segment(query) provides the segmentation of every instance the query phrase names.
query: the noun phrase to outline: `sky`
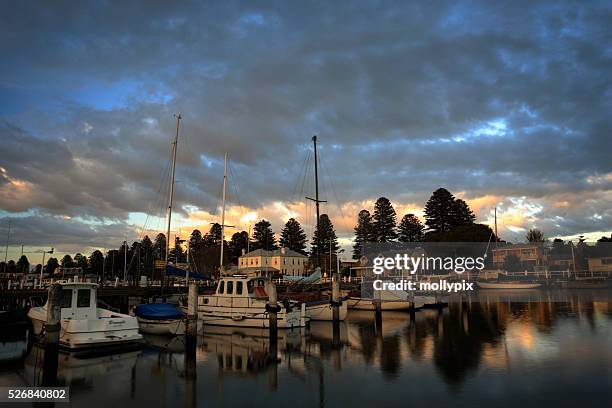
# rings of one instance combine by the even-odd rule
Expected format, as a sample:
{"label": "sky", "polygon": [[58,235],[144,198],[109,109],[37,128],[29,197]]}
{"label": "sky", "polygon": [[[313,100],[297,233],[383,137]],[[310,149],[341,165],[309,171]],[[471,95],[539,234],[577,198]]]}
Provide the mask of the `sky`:
{"label": "sky", "polygon": [[322,212],[328,213],[347,252],[358,212],[383,195],[392,201],[400,218],[409,211],[423,217],[422,208],[433,191],[442,186],[468,202],[480,222],[492,225],[495,206],[501,238],[521,242],[528,228],[541,228],[547,237],[575,238],[579,233],[595,239],[612,231],[612,3],[595,1],[431,2],[352,1],[348,2],[200,2],[32,1],[0,3],[0,216],[0,234],[5,235],[10,221],[9,258],[24,246],[30,254],[52,246],[60,253],[90,252],[94,248],[110,248],[164,230],[169,154],[178,112],[183,116],[178,143],[173,234],[188,236],[194,227],[206,232],[211,222],[219,222],[224,152],[230,156],[227,212],[228,236],[266,217],[277,233],[289,217],[296,217],[311,236],[315,209],[304,197],[313,195],[311,137],[317,134],[319,143]]}

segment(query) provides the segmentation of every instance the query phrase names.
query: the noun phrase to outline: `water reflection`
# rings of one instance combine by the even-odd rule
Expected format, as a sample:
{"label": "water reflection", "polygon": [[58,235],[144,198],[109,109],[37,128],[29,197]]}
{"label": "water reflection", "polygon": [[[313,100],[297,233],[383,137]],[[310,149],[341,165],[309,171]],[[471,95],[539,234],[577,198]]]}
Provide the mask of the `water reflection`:
{"label": "water reflection", "polygon": [[[198,331],[197,341],[191,343],[184,337],[147,336],[145,349],[102,355],[98,353],[61,353],[57,384],[71,386],[73,402],[95,407],[130,401],[157,406],[255,406],[281,402],[301,406],[395,404],[409,401],[413,405],[467,404],[493,403],[504,406],[515,405],[526,398],[534,405],[546,403],[563,406],[580,396],[582,406],[611,397],[612,381],[612,352],[609,346],[612,333],[612,295],[600,292],[595,300],[588,292],[568,293],[560,301],[512,302],[501,294],[485,293],[479,298],[451,300],[448,308],[441,310],[424,310],[416,313],[384,312],[382,326],[377,327],[373,312],[352,310],[335,335],[330,322],[312,322],[310,329],[280,331],[276,349],[270,342],[267,329],[238,329],[208,326]],[[40,383],[43,350],[37,345],[28,350],[22,338],[17,347],[26,358],[14,357],[11,370],[0,368],[0,385],[34,385]],[[0,366],[9,367],[7,358]]]}

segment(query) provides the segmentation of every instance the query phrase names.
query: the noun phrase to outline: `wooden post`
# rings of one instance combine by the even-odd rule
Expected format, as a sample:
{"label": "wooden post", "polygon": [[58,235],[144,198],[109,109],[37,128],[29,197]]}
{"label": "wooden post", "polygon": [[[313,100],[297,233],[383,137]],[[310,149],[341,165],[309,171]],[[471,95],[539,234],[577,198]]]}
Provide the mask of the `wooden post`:
{"label": "wooden post", "polygon": [[382,313],[381,300],[380,298],[378,299],[374,299],[373,301],[375,309],[375,326],[377,335],[382,335]]}
{"label": "wooden post", "polygon": [[195,407],[197,404],[197,388],[195,382],[197,370],[196,367],[197,326],[198,314],[197,310],[198,288],[196,282],[189,283],[187,315],[186,340],[185,364],[186,392],[186,407]]}
{"label": "wooden post", "polygon": [[47,313],[45,327],[45,345],[43,369],[42,386],[55,386],[57,379],[57,375],[59,351],[59,342],[61,327],[61,307],[62,289],[60,284],[53,284],[48,288]]}
{"label": "wooden post", "polygon": [[270,280],[268,284],[268,301],[266,309],[267,309],[269,316],[269,325],[270,347],[270,356],[276,363],[277,355],[277,349],[278,327],[277,314],[280,309],[278,302],[276,285]]}
{"label": "wooden post", "polygon": [[337,273],[333,275],[332,284],[332,299],[333,325],[333,345],[337,347],[340,343],[339,339],[340,335],[340,307],[341,303],[340,290],[340,286],[339,277]]}

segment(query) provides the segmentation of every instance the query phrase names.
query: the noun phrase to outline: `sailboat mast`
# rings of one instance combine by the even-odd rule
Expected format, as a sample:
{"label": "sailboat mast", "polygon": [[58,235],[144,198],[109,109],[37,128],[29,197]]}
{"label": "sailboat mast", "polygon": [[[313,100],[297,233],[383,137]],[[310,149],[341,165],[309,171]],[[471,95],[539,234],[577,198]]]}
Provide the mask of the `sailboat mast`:
{"label": "sailboat mast", "polygon": [[220,272],[224,271],[223,270],[224,260],[224,246],[225,224],[225,205],[226,199],[227,177],[227,165],[228,155],[229,154],[225,153],[224,160],[224,171],[223,180],[222,203],[222,209],[221,238],[220,261]]}
{"label": "sailboat mast", "polygon": [[177,119],[176,130],[176,134],[173,142],[172,155],[172,168],[170,181],[169,188],[168,223],[167,228],[166,243],[165,254],[165,264],[168,265],[170,238],[171,222],[173,201],[173,197],[175,176],[176,161],[177,149],[178,135],[179,137],[180,121],[182,117],[179,113],[176,117]]}
{"label": "sailboat mast", "polygon": [[319,227],[320,211],[319,190],[318,181],[318,169],[317,146],[317,137],[315,134],[312,138],[314,149],[314,159],[315,181],[315,192],[316,214],[316,226],[318,231]]}
{"label": "sailboat mast", "polygon": [[497,221],[497,207],[495,207],[494,217],[495,221],[495,246],[497,249],[498,238]]}

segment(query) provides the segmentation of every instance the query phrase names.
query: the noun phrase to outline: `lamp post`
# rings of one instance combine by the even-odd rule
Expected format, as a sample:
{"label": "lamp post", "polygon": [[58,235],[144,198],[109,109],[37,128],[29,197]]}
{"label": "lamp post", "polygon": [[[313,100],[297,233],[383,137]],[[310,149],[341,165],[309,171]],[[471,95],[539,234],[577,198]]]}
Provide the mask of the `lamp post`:
{"label": "lamp post", "polygon": [[45,262],[45,257],[47,253],[52,254],[54,253],[54,248],[50,248],[52,249],[49,251],[44,251],[43,249],[43,255],[42,259],[40,275],[39,280],[39,288],[42,288],[42,283],[43,273]]}

